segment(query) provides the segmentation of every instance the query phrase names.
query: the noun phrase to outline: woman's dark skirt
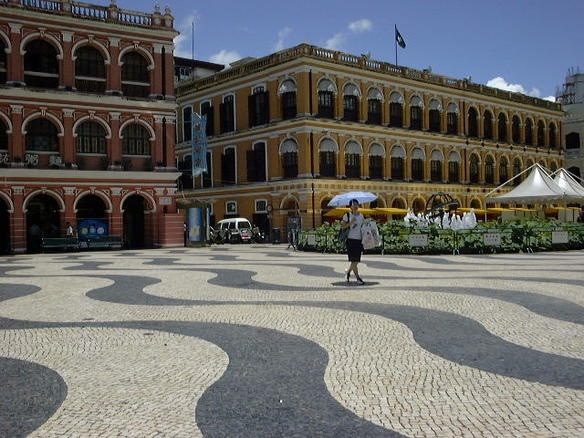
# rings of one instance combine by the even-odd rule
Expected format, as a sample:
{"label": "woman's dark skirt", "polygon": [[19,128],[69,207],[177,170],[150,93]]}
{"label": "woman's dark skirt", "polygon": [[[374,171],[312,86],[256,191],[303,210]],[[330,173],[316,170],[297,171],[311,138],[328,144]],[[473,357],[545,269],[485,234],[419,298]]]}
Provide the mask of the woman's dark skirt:
{"label": "woman's dark skirt", "polygon": [[348,260],[351,262],[361,262],[361,256],[363,249],[362,245],[361,240],[357,239],[347,239],[347,248]]}

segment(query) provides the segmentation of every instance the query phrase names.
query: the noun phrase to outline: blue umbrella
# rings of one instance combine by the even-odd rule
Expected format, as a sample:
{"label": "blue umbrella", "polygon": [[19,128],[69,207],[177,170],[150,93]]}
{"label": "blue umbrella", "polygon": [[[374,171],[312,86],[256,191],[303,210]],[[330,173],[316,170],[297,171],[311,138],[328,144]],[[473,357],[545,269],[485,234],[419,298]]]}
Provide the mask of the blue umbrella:
{"label": "blue umbrella", "polygon": [[355,199],[361,204],[371,202],[377,199],[379,197],[371,192],[357,191],[351,191],[353,192],[348,192],[334,196],[328,204],[328,206],[335,207],[343,207],[347,206],[351,200]]}

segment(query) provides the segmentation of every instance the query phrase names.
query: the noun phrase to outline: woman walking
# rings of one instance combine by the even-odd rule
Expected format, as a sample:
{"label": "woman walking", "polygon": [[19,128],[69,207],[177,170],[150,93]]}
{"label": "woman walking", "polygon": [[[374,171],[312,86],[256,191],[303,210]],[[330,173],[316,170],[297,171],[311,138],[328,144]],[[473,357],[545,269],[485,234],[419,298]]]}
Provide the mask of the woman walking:
{"label": "woman walking", "polygon": [[358,264],[361,260],[361,255],[363,250],[362,243],[362,234],[361,227],[364,221],[364,217],[359,211],[360,206],[358,200],[352,199],[349,204],[351,211],[342,217],[341,227],[345,229],[349,228],[349,231],[346,246],[347,244],[347,253],[350,264],[346,271],[346,281],[349,282],[351,272],[353,272],[359,285],[363,285],[364,282],[359,275]]}

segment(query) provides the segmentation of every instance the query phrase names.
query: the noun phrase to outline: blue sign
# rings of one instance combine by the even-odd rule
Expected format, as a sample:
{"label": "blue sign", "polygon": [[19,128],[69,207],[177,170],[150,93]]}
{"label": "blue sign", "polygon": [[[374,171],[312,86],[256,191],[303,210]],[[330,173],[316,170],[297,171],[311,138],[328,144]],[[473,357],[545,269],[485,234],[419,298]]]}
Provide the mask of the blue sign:
{"label": "blue sign", "polygon": [[109,226],[107,222],[99,219],[86,219],[79,222],[77,226],[78,231],[78,235],[80,239],[86,238],[102,236],[107,236],[109,233]]}

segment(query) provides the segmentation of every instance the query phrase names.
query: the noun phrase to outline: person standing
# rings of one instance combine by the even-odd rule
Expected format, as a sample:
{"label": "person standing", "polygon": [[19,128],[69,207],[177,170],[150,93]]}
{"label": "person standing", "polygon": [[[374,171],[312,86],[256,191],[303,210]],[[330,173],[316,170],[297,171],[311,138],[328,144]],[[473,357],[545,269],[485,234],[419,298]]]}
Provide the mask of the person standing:
{"label": "person standing", "polygon": [[70,222],[67,222],[66,225],[66,237],[69,238],[73,238],[74,236],[74,230]]}
{"label": "person standing", "polygon": [[349,204],[351,211],[344,216],[341,223],[341,227],[344,229],[349,228],[349,231],[347,239],[347,253],[350,264],[346,271],[346,281],[349,282],[351,272],[353,272],[359,285],[363,285],[364,283],[359,274],[358,264],[361,260],[361,255],[363,250],[362,243],[362,233],[361,228],[364,221],[364,217],[359,211],[360,206],[358,200],[352,199]]}

